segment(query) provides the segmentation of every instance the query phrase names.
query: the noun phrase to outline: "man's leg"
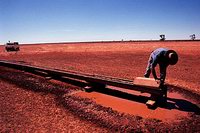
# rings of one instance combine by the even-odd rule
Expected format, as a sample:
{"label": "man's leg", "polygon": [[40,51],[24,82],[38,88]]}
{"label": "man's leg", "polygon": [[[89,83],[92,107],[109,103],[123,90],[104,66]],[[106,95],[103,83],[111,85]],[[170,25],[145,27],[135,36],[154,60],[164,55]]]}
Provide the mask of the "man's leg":
{"label": "man's leg", "polygon": [[163,85],[166,77],[166,71],[167,67],[164,65],[160,64],[160,81],[161,85]]}
{"label": "man's leg", "polygon": [[148,64],[146,68],[146,73],[145,71],[144,77],[149,78],[151,73],[152,61],[152,59],[151,54],[148,61]]}

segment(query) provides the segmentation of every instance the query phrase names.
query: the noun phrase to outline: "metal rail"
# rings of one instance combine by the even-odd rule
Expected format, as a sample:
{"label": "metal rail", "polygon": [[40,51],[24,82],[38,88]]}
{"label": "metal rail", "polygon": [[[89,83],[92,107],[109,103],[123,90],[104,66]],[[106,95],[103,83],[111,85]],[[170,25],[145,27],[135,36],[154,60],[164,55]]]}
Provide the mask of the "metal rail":
{"label": "metal rail", "polygon": [[61,78],[70,78],[72,79],[86,81],[87,83],[100,84],[113,86],[120,87],[125,89],[129,89],[152,94],[161,95],[163,94],[163,92],[160,88],[147,86],[133,84],[133,81],[125,79],[117,78],[113,77],[109,77],[97,75],[87,74],[75,72],[65,71],[63,70],[53,69],[41,67],[30,65],[25,64],[21,63],[4,61],[5,60],[0,60],[0,66],[2,66],[24,71],[36,74],[36,72],[42,73],[46,76],[51,77],[56,79]]}

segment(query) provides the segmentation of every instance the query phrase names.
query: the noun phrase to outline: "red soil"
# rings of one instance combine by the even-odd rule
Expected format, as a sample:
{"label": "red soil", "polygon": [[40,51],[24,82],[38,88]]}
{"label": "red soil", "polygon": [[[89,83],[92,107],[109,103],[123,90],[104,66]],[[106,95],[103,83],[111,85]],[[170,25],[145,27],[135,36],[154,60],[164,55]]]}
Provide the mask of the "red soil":
{"label": "red soil", "polygon": [[[23,62],[35,65],[60,69],[83,72],[88,73],[118,77],[123,78],[132,79],[139,76],[143,76],[144,71],[151,51],[159,47],[164,47],[175,50],[179,55],[179,61],[177,65],[173,66],[169,66],[167,76],[167,82],[172,85],[187,89],[200,95],[200,91],[199,80],[200,76],[198,72],[200,60],[200,41],[197,42],[135,42],[113,43],[90,43],[70,44],[32,45],[21,45],[21,51],[17,53],[6,53],[3,47],[0,47],[0,51],[1,59],[23,61]],[[184,109],[175,109],[175,108],[171,110],[167,109],[159,108],[155,110],[148,110],[145,105],[145,104],[123,99],[113,96],[109,96],[95,92],[96,93],[84,94],[83,93],[83,97],[87,97],[93,99],[97,104],[101,104],[103,106],[110,107],[117,111],[141,116],[145,118],[154,118],[167,121],[172,120],[177,120],[173,116],[189,117]],[[169,93],[169,97],[176,99],[187,100],[191,100],[176,93],[174,97],[173,93]],[[26,98],[26,93],[21,93],[19,88],[16,93],[20,93],[21,99]],[[52,107],[52,110],[57,110],[57,107]],[[41,103],[38,107],[45,107]],[[8,112],[9,115],[14,116],[16,115]],[[48,117],[44,115],[44,119],[48,120]],[[15,108],[21,108],[15,105],[14,104]],[[13,96],[7,98],[11,100]],[[82,94],[74,94],[77,96]],[[67,120],[71,122],[71,119]],[[9,127],[6,124],[5,127]],[[4,82],[1,84],[5,84]]]}
{"label": "red soil", "polygon": [[1,88],[0,95],[0,106],[1,104],[0,113],[0,132],[70,132],[99,132],[103,131],[106,132],[106,129],[100,128],[94,124],[90,123],[86,121],[82,121],[76,116],[61,106],[58,106],[58,99],[62,98],[63,93],[67,93],[68,91],[73,90],[73,87],[69,87],[65,86],[56,85],[44,80],[43,78],[30,76],[31,75],[24,75],[15,71],[6,70],[1,68],[0,83]]}

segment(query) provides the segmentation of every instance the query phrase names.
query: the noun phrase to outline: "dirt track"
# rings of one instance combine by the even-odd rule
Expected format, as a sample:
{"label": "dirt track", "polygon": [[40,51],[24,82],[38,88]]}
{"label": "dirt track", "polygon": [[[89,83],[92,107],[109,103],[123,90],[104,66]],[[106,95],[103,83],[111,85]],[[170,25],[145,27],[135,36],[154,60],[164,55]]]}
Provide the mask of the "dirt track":
{"label": "dirt track", "polygon": [[[96,104],[93,100],[86,99],[75,95],[70,95],[72,91],[76,91],[80,89],[66,84],[58,83],[54,81],[47,81],[38,77],[29,77],[31,76],[20,72],[16,72],[11,75],[9,70],[1,68],[1,89],[5,90],[1,92],[1,103],[5,108],[1,108],[1,117],[0,122],[2,131],[7,131],[13,130],[18,131],[25,127],[28,131],[54,131],[101,132],[106,132],[110,130],[127,131],[127,132],[134,131],[184,131],[188,132],[195,131],[199,131],[200,129],[194,127],[200,127],[199,119],[199,115],[192,112],[188,116],[177,122],[168,124],[155,119],[147,119],[140,116],[136,116],[125,114],[115,111],[110,108],[103,105]],[[56,45],[48,45],[22,46],[19,53],[4,53],[1,47],[1,59],[16,60],[36,65],[62,69],[85,72],[131,79],[137,76],[142,76],[145,69],[150,50],[151,51],[157,47],[166,47],[174,49],[179,53],[180,57],[179,63],[175,66],[168,69],[168,74],[167,76],[168,82],[174,85],[191,90],[196,93],[200,94],[198,68],[200,56],[199,42],[166,42],[160,43],[153,42],[149,43],[115,43],[103,44],[99,43],[95,44],[80,44]],[[61,91],[56,92],[57,88],[62,88],[66,87],[65,91]],[[198,94],[194,99],[199,100]],[[199,110],[198,105],[194,110]],[[23,84],[19,82],[24,81]],[[47,85],[41,86],[44,84],[49,84]]]}

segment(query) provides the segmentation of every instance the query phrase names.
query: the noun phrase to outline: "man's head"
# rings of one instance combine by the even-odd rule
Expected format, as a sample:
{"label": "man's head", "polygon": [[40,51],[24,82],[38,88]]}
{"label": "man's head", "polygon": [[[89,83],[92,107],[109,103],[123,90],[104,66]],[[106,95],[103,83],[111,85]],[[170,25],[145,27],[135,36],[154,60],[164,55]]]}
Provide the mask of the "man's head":
{"label": "man's head", "polygon": [[170,66],[171,65],[175,65],[178,61],[178,54],[173,50],[169,50],[167,53],[167,57],[169,61]]}

